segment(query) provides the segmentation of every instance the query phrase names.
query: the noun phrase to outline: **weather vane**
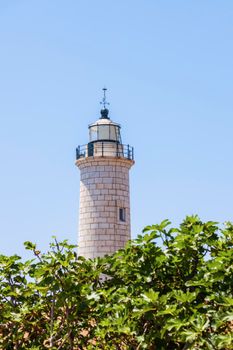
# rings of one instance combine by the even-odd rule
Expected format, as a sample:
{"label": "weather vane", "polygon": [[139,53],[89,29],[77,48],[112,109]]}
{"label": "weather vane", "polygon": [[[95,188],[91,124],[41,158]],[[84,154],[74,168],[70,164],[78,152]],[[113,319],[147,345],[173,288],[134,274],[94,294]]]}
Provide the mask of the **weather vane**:
{"label": "weather vane", "polygon": [[104,94],[102,101],[101,100],[100,104],[103,105],[104,109],[106,109],[106,105],[110,105],[109,104],[106,100],[106,94],[107,88],[104,87],[102,90],[103,90]]}

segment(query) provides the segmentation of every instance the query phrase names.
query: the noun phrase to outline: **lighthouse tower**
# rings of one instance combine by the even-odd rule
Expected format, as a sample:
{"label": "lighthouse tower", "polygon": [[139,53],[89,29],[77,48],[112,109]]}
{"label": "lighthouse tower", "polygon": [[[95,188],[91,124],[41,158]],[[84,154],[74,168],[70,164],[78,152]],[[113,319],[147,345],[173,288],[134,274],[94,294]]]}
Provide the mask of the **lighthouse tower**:
{"label": "lighthouse tower", "polygon": [[109,111],[106,107],[106,89],[104,88],[104,95],[102,103],[103,107],[100,117],[97,121],[89,126],[89,142],[85,145],[77,147],[76,154],[76,164],[80,170],[80,202],[79,223],[78,254],[87,258],[93,258],[110,254],[123,247],[130,238],[130,201],[129,178],[129,171],[134,162],[134,155],[133,148],[128,145],[122,144],[120,130],[120,125],[110,120],[109,115]]}

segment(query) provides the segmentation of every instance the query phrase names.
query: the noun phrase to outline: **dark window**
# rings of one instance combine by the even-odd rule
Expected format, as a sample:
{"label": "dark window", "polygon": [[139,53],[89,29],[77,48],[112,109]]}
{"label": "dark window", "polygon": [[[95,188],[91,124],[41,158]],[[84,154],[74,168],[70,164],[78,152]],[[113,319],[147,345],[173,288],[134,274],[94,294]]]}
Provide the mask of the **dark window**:
{"label": "dark window", "polygon": [[93,154],[94,152],[94,147],[93,143],[88,143],[88,157],[95,155]]}
{"label": "dark window", "polygon": [[119,211],[119,220],[125,222],[126,220],[126,212],[125,208],[120,208]]}

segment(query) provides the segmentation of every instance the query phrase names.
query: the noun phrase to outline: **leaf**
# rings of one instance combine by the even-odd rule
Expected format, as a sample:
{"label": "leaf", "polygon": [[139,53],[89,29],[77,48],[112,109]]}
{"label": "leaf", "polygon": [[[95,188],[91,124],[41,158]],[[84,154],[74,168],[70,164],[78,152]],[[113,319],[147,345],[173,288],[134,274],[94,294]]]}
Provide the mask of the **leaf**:
{"label": "leaf", "polygon": [[89,295],[87,295],[87,299],[89,300],[93,300],[98,301],[100,300],[100,295],[95,292],[93,292]]}
{"label": "leaf", "polygon": [[27,241],[23,243],[25,244],[24,245],[27,250],[35,250],[36,248],[36,244],[31,243],[33,242]]}
{"label": "leaf", "polygon": [[145,301],[153,303],[157,301],[159,296],[159,292],[155,292],[154,290],[150,289],[149,291],[144,293],[145,294],[141,294],[142,297]]}
{"label": "leaf", "polygon": [[233,312],[229,312],[226,316],[221,319],[225,322],[233,322]]}

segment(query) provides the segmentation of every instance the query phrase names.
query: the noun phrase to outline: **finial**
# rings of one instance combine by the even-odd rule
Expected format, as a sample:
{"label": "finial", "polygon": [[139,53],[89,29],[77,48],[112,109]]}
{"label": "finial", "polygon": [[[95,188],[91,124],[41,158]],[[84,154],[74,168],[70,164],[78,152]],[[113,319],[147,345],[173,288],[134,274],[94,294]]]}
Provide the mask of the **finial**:
{"label": "finial", "polygon": [[102,101],[99,103],[103,105],[104,109],[107,107],[105,106],[110,104],[106,101],[106,94],[107,88],[105,87],[101,90],[103,90],[104,94]]}
{"label": "finial", "polygon": [[109,111],[106,107],[106,105],[110,105],[109,104],[106,100],[106,94],[107,88],[105,87],[101,90],[103,90],[104,94],[102,101],[101,100],[100,104],[103,105],[103,109],[101,111],[101,119],[109,119],[108,115]]}

